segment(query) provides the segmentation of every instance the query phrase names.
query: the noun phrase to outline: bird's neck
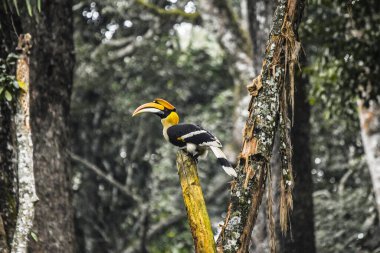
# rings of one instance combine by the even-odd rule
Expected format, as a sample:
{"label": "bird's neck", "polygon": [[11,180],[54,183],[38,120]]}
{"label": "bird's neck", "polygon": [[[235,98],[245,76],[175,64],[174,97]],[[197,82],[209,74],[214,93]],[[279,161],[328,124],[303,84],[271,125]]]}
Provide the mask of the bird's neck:
{"label": "bird's neck", "polygon": [[176,125],[179,123],[179,117],[177,113],[175,112],[171,112],[167,117],[161,120],[162,124],[164,128],[165,129],[166,129],[171,126]]}
{"label": "bird's neck", "polygon": [[175,112],[171,112],[167,117],[161,120],[163,127],[163,135],[166,140],[169,141],[169,137],[167,133],[167,129],[171,126],[176,125],[179,123],[179,117],[177,113]]}

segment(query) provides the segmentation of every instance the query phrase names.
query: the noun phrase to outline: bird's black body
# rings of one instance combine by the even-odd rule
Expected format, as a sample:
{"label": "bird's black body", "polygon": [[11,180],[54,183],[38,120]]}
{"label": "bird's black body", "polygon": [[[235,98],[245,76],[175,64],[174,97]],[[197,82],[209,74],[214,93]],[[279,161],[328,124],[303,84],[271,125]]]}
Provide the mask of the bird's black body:
{"label": "bird's black body", "polygon": [[182,147],[186,146],[186,143],[190,143],[194,144],[198,146],[211,146],[220,147],[222,146],[218,139],[209,132],[201,127],[197,125],[193,124],[187,124],[181,123],[183,124],[179,124],[171,126],[167,129],[167,133],[170,143],[177,146]]}

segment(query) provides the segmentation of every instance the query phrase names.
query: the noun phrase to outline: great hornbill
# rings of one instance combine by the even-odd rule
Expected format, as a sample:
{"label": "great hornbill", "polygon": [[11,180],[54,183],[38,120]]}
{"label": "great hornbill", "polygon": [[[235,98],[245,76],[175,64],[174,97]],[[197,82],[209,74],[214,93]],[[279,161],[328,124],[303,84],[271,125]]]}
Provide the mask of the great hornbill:
{"label": "great hornbill", "polygon": [[231,176],[236,177],[237,175],[235,171],[230,164],[222,150],[220,149],[222,146],[220,142],[216,137],[206,130],[199,126],[194,124],[187,124],[183,123],[179,124],[179,117],[174,106],[165,100],[158,98],[152,102],[143,104],[135,110],[132,116],[134,116],[144,112],[152,113],[158,115],[161,119],[163,127],[163,132],[164,138],[172,144],[185,150],[196,158],[201,157],[205,157],[209,148],[213,151],[218,161],[226,173]]}

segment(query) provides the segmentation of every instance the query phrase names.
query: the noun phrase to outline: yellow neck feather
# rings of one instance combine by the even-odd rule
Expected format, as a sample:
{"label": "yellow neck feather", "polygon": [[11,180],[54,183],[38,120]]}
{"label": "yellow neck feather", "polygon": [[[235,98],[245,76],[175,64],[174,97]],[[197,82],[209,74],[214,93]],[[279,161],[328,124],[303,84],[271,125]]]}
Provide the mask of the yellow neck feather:
{"label": "yellow neck feather", "polygon": [[167,128],[173,125],[177,125],[179,122],[179,117],[177,113],[175,112],[171,112],[167,117],[161,120],[162,124],[164,128]]}

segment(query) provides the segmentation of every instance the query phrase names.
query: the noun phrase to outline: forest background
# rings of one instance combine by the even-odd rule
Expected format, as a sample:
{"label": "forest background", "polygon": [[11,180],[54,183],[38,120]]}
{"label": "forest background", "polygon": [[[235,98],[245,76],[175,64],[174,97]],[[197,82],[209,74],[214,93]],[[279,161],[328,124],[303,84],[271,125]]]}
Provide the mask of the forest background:
{"label": "forest background", "polygon": [[[31,121],[37,194],[36,215],[30,239],[29,252],[192,252],[193,245],[182,200],[175,161],[176,149],[163,141],[161,127],[154,117],[131,118],[131,113],[139,104],[161,97],[173,103],[182,117],[182,121],[197,123],[214,133],[224,143],[224,150],[234,164],[241,147],[243,125],[248,114],[249,94],[245,86],[260,72],[276,2],[272,0],[232,0],[196,1],[168,0],[34,1],[4,1],[0,6],[1,65],[0,70],[0,158],[0,226],[0,244],[5,253],[10,247],[17,213],[16,138],[14,116],[18,86],[14,83],[17,39],[19,33],[31,33],[33,40],[30,57],[31,73]],[[291,230],[286,239],[277,231],[277,252],[380,252],[380,228],[379,223],[380,201],[380,108],[379,104],[380,22],[380,3],[376,1],[310,0],[305,6],[299,33],[302,49],[299,67],[302,71],[296,75],[294,122],[292,130],[294,178],[294,209],[291,215]],[[224,219],[229,196],[229,178],[223,174],[213,158],[199,162],[199,173],[214,231],[218,231],[219,223]],[[264,200],[252,237],[251,252],[269,252],[269,230]],[[274,203],[279,204],[278,196],[280,168],[278,158],[272,156]]]}

